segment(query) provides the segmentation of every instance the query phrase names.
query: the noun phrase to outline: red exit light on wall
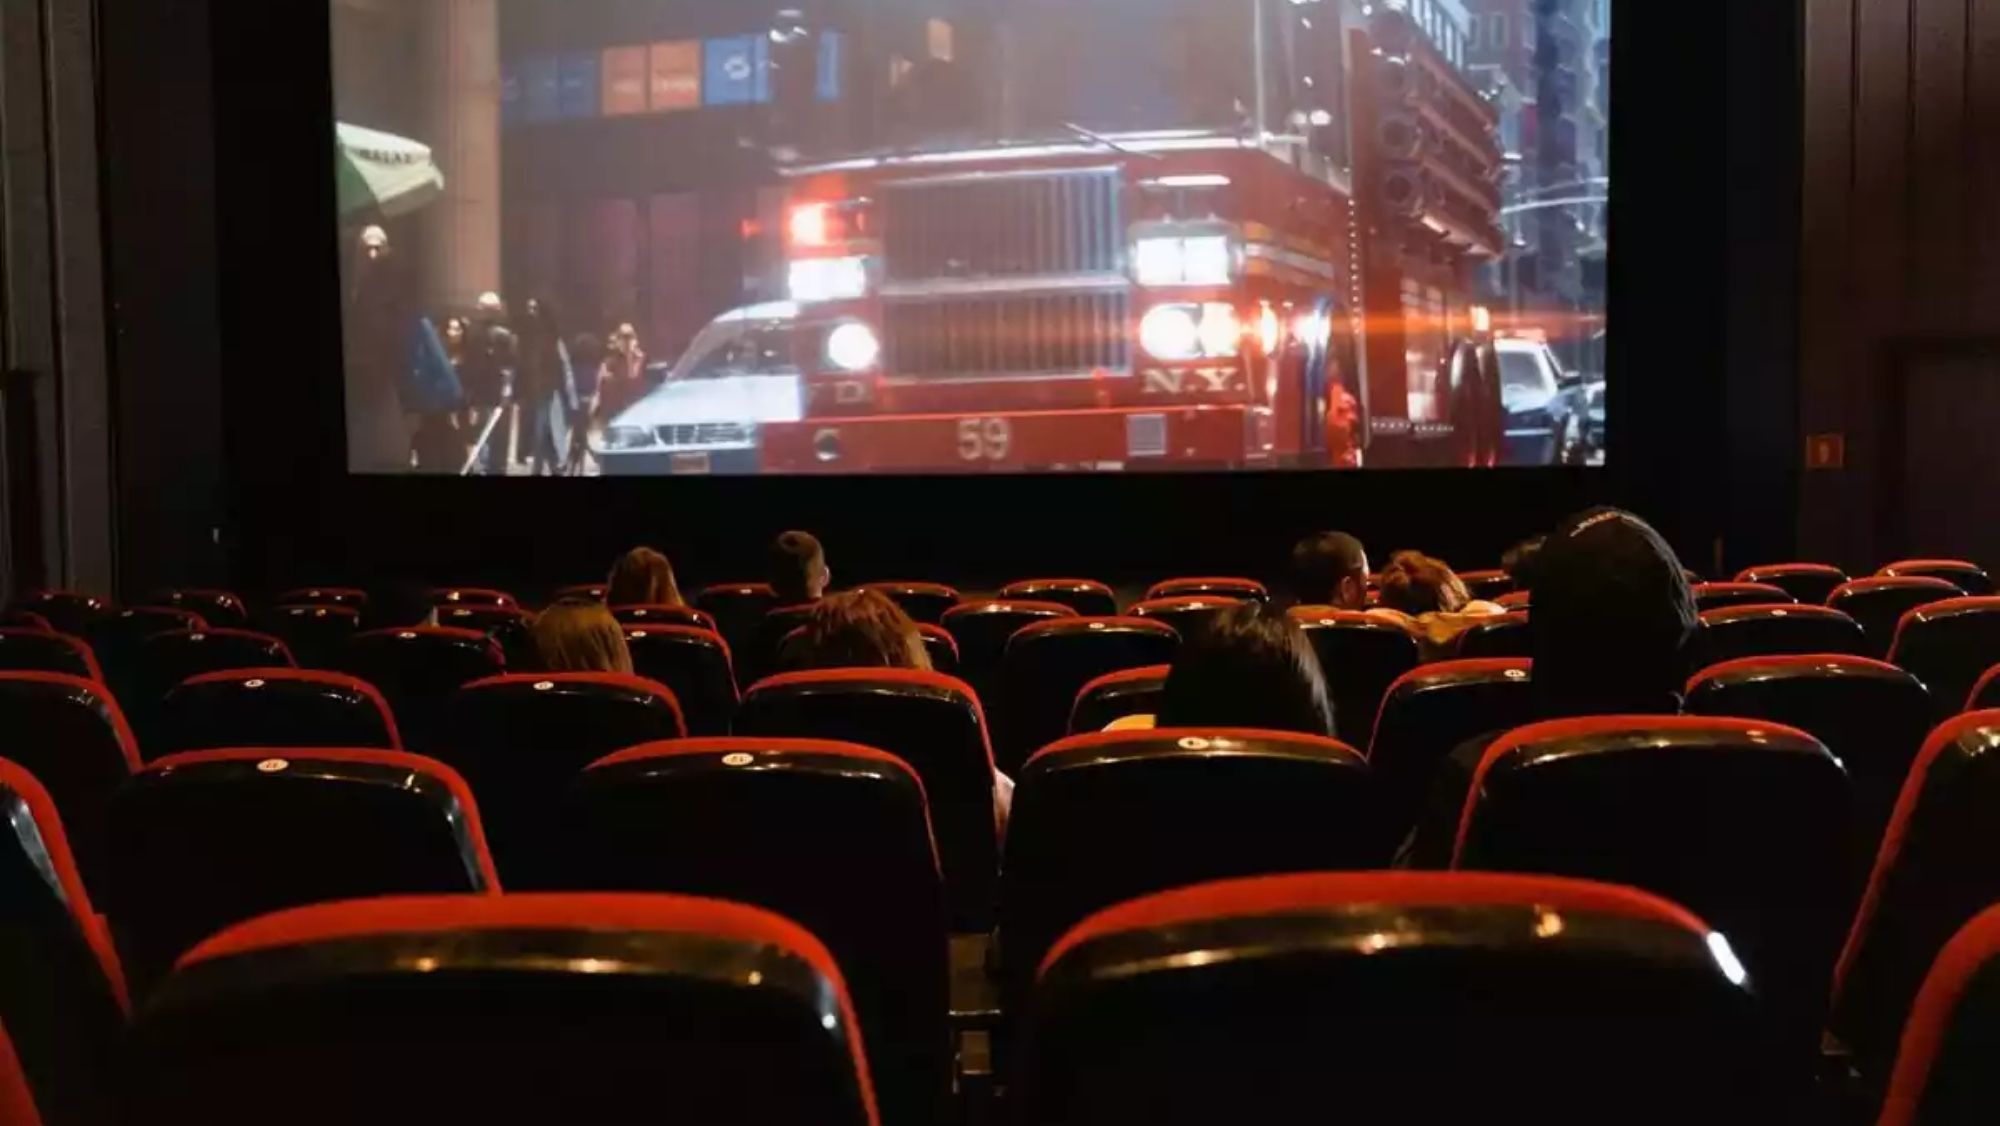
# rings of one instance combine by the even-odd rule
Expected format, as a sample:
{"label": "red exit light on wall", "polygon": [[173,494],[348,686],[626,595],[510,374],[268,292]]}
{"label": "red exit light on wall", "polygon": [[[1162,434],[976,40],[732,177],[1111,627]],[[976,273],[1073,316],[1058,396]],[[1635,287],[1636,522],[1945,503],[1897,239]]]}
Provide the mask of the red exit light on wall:
{"label": "red exit light on wall", "polygon": [[1809,436],[1807,443],[1807,469],[1812,470],[1839,470],[1844,468],[1845,454],[1845,434],[1833,433]]}

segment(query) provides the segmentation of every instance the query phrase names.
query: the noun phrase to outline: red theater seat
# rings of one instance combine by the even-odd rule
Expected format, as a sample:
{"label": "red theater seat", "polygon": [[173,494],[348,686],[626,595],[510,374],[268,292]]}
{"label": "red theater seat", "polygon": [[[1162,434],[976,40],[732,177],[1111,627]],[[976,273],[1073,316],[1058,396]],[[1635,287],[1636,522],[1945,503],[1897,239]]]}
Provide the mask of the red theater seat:
{"label": "red theater seat", "polygon": [[106,615],[94,622],[86,639],[110,683],[121,685],[129,682],[139,645],[147,639],[162,633],[207,630],[211,624],[193,610],[168,607],[141,606],[123,609]]}
{"label": "red theater seat", "polygon": [[1796,599],[1782,588],[1771,584],[1740,582],[1712,582],[1696,584],[1692,589],[1697,609],[1702,612],[1736,606],[1796,603]]}
{"label": "red theater seat", "polygon": [[875,582],[862,585],[862,589],[872,590],[882,594],[894,601],[913,619],[920,623],[938,624],[946,612],[961,602],[960,592],[951,586],[930,582]]}
{"label": "red theater seat", "polygon": [[1975,685],[1964,706],[1964,710],[1970,711],[2000,708],[2000,663],[1985,672]]}
{"label": "red theater seat", "polygon": [[1993,847],[1994,811],[2000,804],[2000,712],[1989,710],[1955,717],[1933,731],[1910,771],[1892,815],[1838,969],[1830,1028],[1853,1053],[1865,1074],[1880,1076],[1895,1051],[1895,1042],[1925,972],[1953,932],[2000,898],[2000,852]]}
{"label": "red theater seat", "polygon": [[101,683],[60,674],[12,672],[0,674],[0,731],[7,732],[4,747],[6,757],[34,775],[47,788],[61,810],[69,841],[84,872],[93,878],[101,866],[104,817],[111,796],[141,765],[138,745],[118,703]]}
{"label": "red theater seat", "polygon": [[1709,667],[1691,680],[1686,689],[1686,710],[1693,715],[1753,719],[1795,727],[1822,741],[1849,772],[1855,811],[1855,864],[1863,869],[1873,856],[1905,778],[1929,730],[1933,705],[1924,686],[1906,671],[1873,659],[1839,655],[1749,657]]}
{"label": "red theater seat", "polygon": [[516,607],[484,604],[466,605],[440,606],[437,611],[437,625],[444,627],[465,629],[489,634],[507,627],[521,627],[532,623],[533,615]]}
{"label": "red theater seat", "polygon": [[645,605],[629,605],[611,608],[612,615],[620,624],[628,626],[676,626],[717,632],[717,620],[710,614],[701,610],[679,606]]}
{"label": "red theater seat", "polygon": [[56,632],[51,622],[43,615],[27,610],[12,609],[0,612],[0,628],[12,628],[33,630],[52,633]]}
{"label": "red theater seat", "polygon": [[866,1039],[885,1114],[890,1121],[937,1122],[951,1082],[946,922],[942,885],[922,783],[903,759],[859,745],[815,740],[733,738],[659,743],[622,752],[593,764],[571,790],[567,886],[599,890],[662,891],[711,896],[760,906],[802,924],[829,946],[847,978]]}
{"label": "red theater seat", "polygon": [[1691,669],[1697,669],[1738,658],[1795,654],[1836,654],[1865,655],[1868,650],[1868,639],[1862,627],[1845,613],[1821,606],[1789,604],[1777,605],[1746,605],[1703,611],[1697,631],[1687,641]]}
{"label": "red theater seat", "polygon": [[1476,659],[1531,658],[1533,654],[1533,637],[1530,626],[1530,615],[1524,612],[1510,612],[1506,614],[1476,619],[1459,635],[1456,653],[1460,659]]}
{"label": "red theater seat", "polygon": [[399,752],[355,749],[241,748],[167,756],[134,777],[112,805],[105,899],[122,954],[140,993],[149,990],[183,952],[226,926],[286,907],[367,896],[500,890],[472,793],[453,770],[433,760]]}
{"label": "red theater seat", "polygon": [[1075,615],[1089,617],[1110,617],[1118,614],[1117,597],[1110,586],[1094,580],[1070,578],[1024,580],[1010,583],[998,593],[999,600],[1056,603],[1068,606]]}
{"label": "red theater seat", "polygon": [[747,646],[734,646],[741,678],[746,683],[752,683],[776,672],[785,671],[781,658],[784,642],[792,633],[806,624],[814,609],[814,603],[776,608],[766,613],[754,631]]}
{"label": "red theater seat", "polygon": [[673,692],[691,734],[701,736],[726,735],[740,698],[728,644],[712,631],[676,626],[626,627],[625,636],[636,674],[664,685]]}
{"label": "red theater seat", "polygon": [[1893,643],[1897,627],[1905,614],[1921,606],[1958,597],[1965,592],[1942,579],[1917,577],[1899,578],[1878,577],[1853,581],[1842,585],[1828,599],[1828,607],[1847,613],[1861,624],[1869,639],[1869,656],[1886,657]]}
{"label": "red theater seat", "polygon": [[1503,570],[1478,570],[1458,573],[1460,580],[1464,583],[1471,598],[1486,601],[1496,601],[1503,596],[1515,591],[1515,580]]}
{"label": "red theater seat", "polygon": [[1128,1122],[1162,1126],[1301,1121],[1319,1109],[1341,1121],[1430,1123],[1515,1122],[1560,1126],[1684,1126],[1692,1122],[1769,1123],[1791,1121],[1782,1071],[1766,1049],[1758,1005],[1725,940],[1684,909],[1636,890],[1561,879],[1467,874],[1364,873],[1279,876],[1197,886],[1126,903],[1094,916],[1064,937],[1043,965],[1028,1023],[1022,1074],[1009,1095],[1024,1104],[1022,1120],[1043,1123]]}
{"label": "red theater seat", "polygon": [[518,607],[518,601],[512,594],[495,589],[474,587],[443,587],[432,589],[430,593],[435,604],[440,608],[458,605],[484,605],[508,607]]}
{"label": "red theater seat", "polygon": [[68,591],[46,590],[31,593],[20,598],[10,609],[37,614],[59,632],[81,636],[86,634],[95,621],[109,612],[109,606],[104,600],[88,595]]}
{"label": "red theater seat", "polygon": [[1802,604],[1823,605],[1839,587],[1850,580],[1839,567],[1814,563],[1783,563],[1748,568],[1737,575],[1735,581],[1745,583],[1760,583],[1780,587]]}
{"label": "red theater seat", "polygon": [[137,1121],[214,1126],[354,1126],[618,1124],[668,1120],[716,1126],[877,1126],[862,1040],[839,968],[820,942],[794,923],[753,907],[675,896],[594,894],[398,898],[312,906],[256,920],[218,935],[191,953],[149,1006],[135,1033],[133,1087]]}
{"label": "red theater seat", "polygon": [[246,628],[251,622],[246,602],[238,595],[228,591],[209,589],[179,589],[162,592],[152,600],[155,604],[189,611],[198,615],[209,626],[220,628]]}
{"label": "red theater seat", "polygon": [[1166,682],[1171,670],[1170,666],[1161,665],[1110,673],[1093,680],[1080,690],[1072,707],[1070,734],[1079,735],[1102,731],[1112,722],[1126,717],[1158,714]]}
{"label": "red theater seat", "polygon": [[1244,604],[1242,599],[1228,596],[1204,595],[1142,600],[1127,611],[1129,617],[1162,622],[1174,628],[1184,639],[1193,637],[1211,621],[1230,607]]}
{"label": "red theater seat", "polygon": [[[0,759],[0,817],[10,829],[0,836],[0,979],[0,1040],[10,1041],[29,1109],[49,1125],[110,1123],[117,1120],[114,1104],[126,1009],[122,973],[107,932],[82,881],[54,801],[27,769]],[[20,1092],[0,1096],[0,1120],[9,1123],[37,1121],[17,1118],[22,1100]]]}
{"label": "red theater seat", "polygon": [[932,670],[951,676],[959,676],[960,656],[955,638],[941,626],[921,622],[918,627]]}
{"label": "red theater seat", "polygon": [[1336,731],[1349,745],[1366,746],[1383,699],[1390,685],[1419,664],[1418,646],[1414,638],[1399,625],[1362,613],[1307,606],[1294,608],[1290,616],[1303,628],[1319,659],[1335,709]]}
{"label": "red theater seat", "polygon": [[553,594],[552,601],[574,600],[604,602],[608,593],[608,585],[601,583],[589,583],[565,586],[557,589]]}
{"label": "red theater seat", "polygon": [[1901,1039],[1878,1126],[1976,1126],[1992,1122],[2000,1105],[2000,1074],[1993,1066],[1991,1047],[2000,1031],[2000,905],[1980,913],[1947,943],[1924,979]]}
{"label": "red theater seat", "polygon": [[48,672],[101,681],[103,676],[93,651],[88,644],[76,636],[42,631],[8,628],[0,630],[0,671]]}
{"label": "red theater seat", "polygon": [[137,700],[124,701],[130,705],[152,706],[173,687],[190,678],[212,672],[251,668],[296,668],[294,657],[281,639],[268,634],[236,629],[202,629],[158,633],[141,641],[136,654],[136,684],[141,695]]}
{"label": "red theater seat", "polygon": [[1780,725],[1741,720],[1686,717],[1604,717],[1548,722],[1518,729],[1491,744],[1479,764],[1464,807],[1454,862],[1455,868],[1550,873],[1617,882],[1647,889],[1698,911],[1730,936],[1799,1052],[1813,1048],[1851,884],[1849,782],[1839,762],[1811,735]]}
{"label": "red theater seat", "polygon": [[1421,666],[1398,678],[1385,694],[1369,748],[1369,763],[1376,780],[1379,825],[1386,841],[1400,842],[1416,822],[1440,766],[1461,743],[1485,734],[1509,730],[1530,722],[1536,715],[1531,661],[1519,658],[1450,661]]}
{"label": "red theater seat", "polygon": [[168,692],[159,708],[159,740],[146,748],[152,758],[179,752],[232,748],[339,748],[402,749],[390,705],[373,686],[345,674],[277,668],[232,670],[193,676]]}
{"label": "red theater seat", "polygon": [[501,673],[505,663],[498,643],[478,632],[437,627],[414,627],[357,634],[346,650],[342,669],[379,688],[390,703],[406,747],[428,754],[437,747],[444,710],[451,696],[463,685]]}
{"label": "red theater seat", "polygon": [[270,615],[269,632],[284,640],[302,666],[314,668],[337,668],[344,659],[347,645],[361,630],[361,611],[353,606],[300,604],[280,606]]}
{"label": "red theater seat", "polygon": [[1949,559],[1918,559],[1892,563],[1882,568],[1878,573],[1881,577],[1922,577],[1942,579],[1951,583],[1968,595],[1981,596],[1995,594],[1994,585],[1989,573],[1978,564],[1969,561]]}
{"label": "red theater seat", "polygon": [[1929,604],[1908,612],[1899,624],[1889,660],[1914,674],[1931,690],[1934,706],[1941,716],[1959,711],[1985,671],[2000,661],[2000,597],[1965,597]]}
{"label": "red theater seat", "polygon": [[1524,612],[1531,608],[1532,598],[1531,591],[1511,591],[1500,595],[1493,600],[1496,604],[1509,611]]}
{"label": "red theater seat", "polygon": [[964,603],[945,612],[941,624],[954,638],[959,648],[961,676],[986,699],[999,699],[999,677],[1008,641],[1019,630],[1038,623],[1076,616],[1070,607],[1062,603],[1014,600],[991,600]]}
{"label": "red theater seat", "polygon": [[1195,577],[1170,579],[1155,584],[1149,588],[1145,596],[1146,601],[1192,597],[1206,597],[1265,602],[1269,601],[1269,591],[1263,583],[1251,579],[1234,577]]}
{"label": "red theater seat", "polygon": [[299,588],[283,592],[273,601],[279,606],[329,606],[344,607],[359,610],[366,607],[369,600],[366,592],[356,588],[329,586]]}
{"label": "red theater seat", "polygon": [[923,781],[935,827],[954,928],[965,932],[985,929],[989,921],[997,863],[993,760],[981,705],[967,684],[945,675],[911,670],[879,669],[839,669],[784,674],[758,683],[748,691],[734,725],[739,736],[835,739],[880,749],[907,762]]}
{"label": "red theater seat", "polygon": [[695,596],[694,606],[714,616],[718,630],[735,651],[741,651],[749,643],[766,613],[777,607],[779,600],[773,588],[767,583],[728,583],[706,587]]}
{"label": "red theater seat", "polygon": [[1025,627],[1009,640],[1001,670],[998,748],[1002,769],[1015,769],[1037,750],[1066,736],[1075,697],[1089,682],[1108,673],[1171,663],[1180,642],[1177,631],[1164,621],[1128,618],[1062,618]]}
{"label": "red theater seat", "polygon": [[1246,730],[1166,730],[1083,734],[1039,751],[1022,770],[1002,868],[1000,930],[1010,996],[1025,1001],[1038,964],[1062,933],[1092,913],[1133,897],[1217,879],[1283,872],[1383,867],[1391,857],[1371,831],[1373,793],[1364,756],[1335,740],[1297,734]]}
{"label": "red theater seat", "polygon": [[669,687],[637,676],[596,673],[538,673],[489,678],[466,685],[450,701],[439,756],[462,772],[480,800],[499,867],[511,887],[543,888],[561,848],[552,801],[588,764],[618,750],[687,735],[683,714]]}
{"label": "red theater seat", "polygon": [[4,1020],[0,1020],[0,1120],[19,1126],[42,1126],[42,1122],[28,1078],[6,1028]]}

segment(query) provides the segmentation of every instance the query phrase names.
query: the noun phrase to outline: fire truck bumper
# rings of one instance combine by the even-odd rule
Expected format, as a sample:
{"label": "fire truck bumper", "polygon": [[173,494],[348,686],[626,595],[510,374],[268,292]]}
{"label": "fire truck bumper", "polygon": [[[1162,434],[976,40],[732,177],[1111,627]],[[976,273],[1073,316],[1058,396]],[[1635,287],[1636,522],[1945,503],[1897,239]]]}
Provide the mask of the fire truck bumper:
{"label": "fire truck bumper", "polygon": [[1237,405],[1213,405],[1159,410],[1116,409],[1004,412],[976,415],[921,415],[819,419],[763,427],[765,473],[943,472],[1017,472],[1071,470],[1179,469],[1252,465],[1271,460],[1266,438],[1257,431],[1270,429],[1267,414]]}

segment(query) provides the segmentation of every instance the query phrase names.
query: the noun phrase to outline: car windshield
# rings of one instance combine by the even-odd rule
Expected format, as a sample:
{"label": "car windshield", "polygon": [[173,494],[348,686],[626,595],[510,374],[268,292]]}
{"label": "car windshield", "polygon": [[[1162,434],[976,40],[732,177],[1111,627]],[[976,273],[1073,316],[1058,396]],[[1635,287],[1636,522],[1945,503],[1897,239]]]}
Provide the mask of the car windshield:
{"label": "car windshield", "polygon": [[1537,354],[1533,352],[1508,350],[1500,353],[1502,378],[1505,389],[1512,391],[1542,392],[1547,390],[1544,370]]}
{"label": "car windshield", "polygon": [[787,374],[797,370],[792,351],[791,322],[767,322],[739,330],[718,342],[694,362],[684,378],[708,379],[747,375]]}

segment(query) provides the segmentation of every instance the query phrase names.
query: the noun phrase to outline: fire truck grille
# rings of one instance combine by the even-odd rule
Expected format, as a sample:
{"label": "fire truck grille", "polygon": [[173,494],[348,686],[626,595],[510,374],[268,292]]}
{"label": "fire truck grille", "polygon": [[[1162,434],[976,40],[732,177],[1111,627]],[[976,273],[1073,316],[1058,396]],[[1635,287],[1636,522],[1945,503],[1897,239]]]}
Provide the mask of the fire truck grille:
{"label": "fire truck grille", "polygon": [[1128,292],[1119,290],[1081,293],[963,298],[889,304],[886,317],[886,345],[889,370],[906,377],[963,378],[1084,374],[1099,370],[1122,374],[1130,369],[1131,331]]}
{"label": "fire truck grille", "polygon": [[890,184],[880,197],[887,279],[893,283],[948,279],[977,279],[1121,272],[1124,255],[1118,170],[1085,170],[1030,175],[1000,175]]}

